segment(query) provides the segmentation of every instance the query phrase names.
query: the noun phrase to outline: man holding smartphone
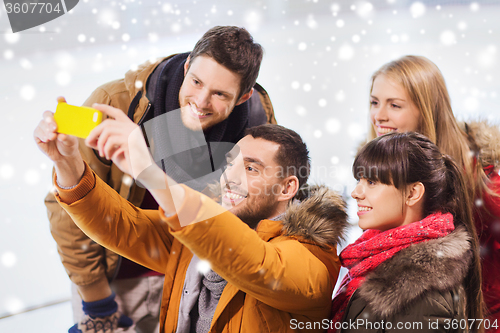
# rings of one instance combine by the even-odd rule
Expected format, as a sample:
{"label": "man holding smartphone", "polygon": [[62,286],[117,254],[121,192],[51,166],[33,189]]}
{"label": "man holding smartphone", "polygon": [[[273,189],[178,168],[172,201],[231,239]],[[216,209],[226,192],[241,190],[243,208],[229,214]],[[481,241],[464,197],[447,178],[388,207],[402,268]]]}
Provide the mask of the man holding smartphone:
{"label": "man holding smartphone", "polygon": [[[323,332],[328,325],[331,311],[331,297],[341,265],[337,255],[337,245],[348,227],[346,205],[340,195],[323,186],[305,188],[311,167],[307,147],[296,132],[278,125],[262,125],[247,129],[246,135],[227,155],[227,166],[220,178],[221,204],[184,185],[178,184],[151,160],[141,129],[118,110],[106,105],[94,104],[95,108],[113,117],[96,127],[84,142],[111,159],[116,166],[143,183],[161,206],[156,210],[144,210],[134,206],[121,197],[97,176],[83,160],[78,152],[78,141],[73,137],[58,133],[51,114],[48,110],[33,135],[39,147],[55,164],[56,198],[80,228],[98,243],[150,268],[166,272],[160,318],[160,332],[190,333],[277,332],[290,333],[300,331]],[[102,223],[101,216],[111,216],[109,222]]]}
{"label": "man holding smartphone", "polygon": [[[183,147],[182,151],[173,151],[175,156],[160,160],[165,171],[177,182],[186,183],[195,188],[204,182],[195,181],[215,169],[214,162],[215,143],[222,142],[235,143],[243,137],[246,128],[266,123],[276,123],[271,102],[265,90],[256,83],[263,52],[261,46],[254,42],[250,34],[243,28],[227,26],[211,28],[198,42],[192,52],[174,55],[140,66],[137,70],[128,72],[124,78],[105,84],[94,91],[83,105],[90,106],[94,103],[106,104],[122,110],[133,121],[150,129],[153,134],[149,143],[160,151],[174,141],[176,147]],[[45,199],[53,237],[56,241],[62,262],[73,284],[73,304],[75,324],[69,331],[74,332],[99,325],[96,318],[103,314],[116,319],[112,323],[112,332],[157,332],[158,328],[163,275],[123,258],[95,243],[80,230],[58,204],[52,192]],[[122,196],[138,207],[154,210],[158,205],[150,193],[108,160],[83,144],[79,144],[81,155],[95,173]],[[208,163],[212,168],[202,168]]]}

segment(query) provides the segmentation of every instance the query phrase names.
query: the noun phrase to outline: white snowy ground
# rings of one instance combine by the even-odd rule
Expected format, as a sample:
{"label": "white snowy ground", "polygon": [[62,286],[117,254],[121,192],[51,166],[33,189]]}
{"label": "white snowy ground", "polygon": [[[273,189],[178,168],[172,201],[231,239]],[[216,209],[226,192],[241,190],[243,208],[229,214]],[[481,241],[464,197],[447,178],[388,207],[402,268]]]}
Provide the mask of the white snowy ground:
{"label": "white snowy ground", "polygon": [[[500,75],[498,61],[500,24],[497,20],[500,8],[481,1],[472,5],[466,1],[425,1],[418,3],[400,0],[379,0],[361,3],[350,1],[245,1],[221,2],[185,1],[142,4],[138,1],[92,1],[80,1],[73,12],[43,26],[18,34],[4,33],[0,35],[0,116],[0,270],[0,318],[34,307],[69,298],[69,281],[58,257],[55,243],[51,237],[43,199],[51,184],[51,163],[38,150],[31,135],[44,110],[54,110],[57,96],[64,95],[71,104],[81,104],[97,85],[120,77],[133,66],[154,57],[190,50],[202,33],[212,26],[229,24],[247,27],[266,50],[259,80],[271,96],[279,123],[298,131],[309,145],[313,164],[312,182],[327,183],[349,196],[354,184],[350,169],[356,147],[365,135],[367,127],[369,76],[384,63],[405,54],[427,55],[441,69],[447,82],[456,115],[462,119],[482,117],[500,122],[498,102]],[[0,319],[0,332],[65,332],[72,324],[69,302]],[[0,12],[0,31],[10,30],[3,6]],[[357,223],[356,208],[350,201],[349,210],[353,225]],[[348,239],[351,243],[361,232],[354,227]]]}

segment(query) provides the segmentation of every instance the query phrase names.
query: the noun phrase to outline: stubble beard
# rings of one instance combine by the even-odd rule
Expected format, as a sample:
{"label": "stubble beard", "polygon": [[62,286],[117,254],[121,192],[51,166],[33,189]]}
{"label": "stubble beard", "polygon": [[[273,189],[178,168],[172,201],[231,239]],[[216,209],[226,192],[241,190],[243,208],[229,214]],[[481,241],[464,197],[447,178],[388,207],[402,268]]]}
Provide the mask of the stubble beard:
{"label": "stubble beard", "polygon": [[271,215],[276,208],[277,201],[274,196],[270,196],[259,205],[251,202],[247,199],[245,206],[235,213],[236,216],[250,227],[250,228],[255,229],[261,220],[268,219],[272,217]]}

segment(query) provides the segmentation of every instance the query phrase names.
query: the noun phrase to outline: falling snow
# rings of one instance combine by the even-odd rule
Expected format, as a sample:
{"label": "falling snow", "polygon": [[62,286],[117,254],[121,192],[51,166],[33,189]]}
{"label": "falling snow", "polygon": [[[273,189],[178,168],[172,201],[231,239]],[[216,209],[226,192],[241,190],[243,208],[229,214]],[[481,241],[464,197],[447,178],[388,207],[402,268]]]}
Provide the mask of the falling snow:
{"label": "falling snow", "polygon": [[8,268],[12,267],[16,264],[17,260],[17,259],[16,255],[12,252],[4,252],[1,257],[1,261],[4,266]]}
{"label": "falling snow", "polygon": [[211,266],[209,262],[205,260],[200,260],[197,264],[196,269],[197,267],[198,272],[204,275],[208,273],[211,269]]}
{"label": "falling snow", "polygon": [[414,2],[410,7],[410,11],[413,18],[417,18],[422,16],[425,14],[426,10],[426,9],[425,5],[421,2]]}
{"label": "falling snow", "polygon": [[36,91],[34,87],[31,85],[23,85],[21,88],[19,93],[21,98],[28,101],[32,100],[35,96],[36,95]]}
{"label": "falling snow", "polygon": [[450,46],[456,43],[456,36],[454,32],[450,30],[445,30],[447,31],[443,31],[440,35],[440,42],[446,46]]}
{"label": "falling snow", "polygon": [[28,170],[25,174],[24,179],[27,185],[31,185],[32,186],[37,184],[40,180],[40,175],[38,171],[36,170]]}
{"label": "falling snow", "polygon": [[344,44],[339,48],[338,57],[340,59],[345,61],[350,60],[352,59],[355,53],[355,52],[354,48],[350,45],[348,44]]}
{"label": "falling snow", "polygon": [[[0,67],[10,82],[1,98],[5,111],[3,132],[15,139],[0,146],[0,186],[8,191],[6,203],[6,223],[0,223],[10,229],[0,231],[8,241],[12,227],[21,228],[28,234],[36,223],[47,229],[46,241],[54,246],[47,225],[43,200],[46,191],[52,188],[50,173],[53,164],[38,151],[31,138],[34,125],[44,109],[54,109],[56,96],[63,94],[80,105],[96,87],[110,80],[119,78],[129,69],[135,71],[146,61],[154,63],[158,58],[192,49],[196,40],[210,27],[225,24],[245,26],[264,47],[265,53],[258,81],[270,94],[279,123],[298,131],[308,143],[314,165],[335,167],[335,174],[312,180],[324,182],[349,192],[353,182],[350,167],[358,144],[366,138],[368,127],[368,99],[371,74],[383,64],[406,54],[417,54],[427,56],[438,65],[446,80],[455,114],[462,118],[476,118],[480,116],[499,122],[498,102],[499,84],[498,39],[500,6],[483,4],[479,1],[460,5],[431,4],[426,1],[337,1],[215,2],[206,3],[198,1],[183,3],[170,0],[156,4],[134,1],[104,3],[85,1],[69,14],[25,33],[4,33],[1,39]],[[21,293],[27,284],[12,285],[12,294],[0,294],[0,313],[15,313],[34,303]],[[23,256],[28,246],[19,240],[19,247],[13,243],[0,253],[1,269],[12,271],[26,265]],[[15,208],[20,206],[21,193],[36,192],[36,197],[29,197],[29,204],[37,207],[30,213],[29,225],[18,220]],[[57,256],[53,256],[62,278],[67,279]],[[143,89],[146,82],[135,80],[135,89]],[[200,263],[199,272],[206,272],[210,265]],[[134,181],[127,176],[122,182],[130,186]],[[111,216],[105,216],[103,222],[113,221]],[[31,253],[40,252],[34,243]]]}
{"label": "falling snow", "polygon": [[341,123],[338,119],[332,118],[331,118],[327,120],[325,124],[326,129],[329,133],[334,134],[338,132],[341,128]]}

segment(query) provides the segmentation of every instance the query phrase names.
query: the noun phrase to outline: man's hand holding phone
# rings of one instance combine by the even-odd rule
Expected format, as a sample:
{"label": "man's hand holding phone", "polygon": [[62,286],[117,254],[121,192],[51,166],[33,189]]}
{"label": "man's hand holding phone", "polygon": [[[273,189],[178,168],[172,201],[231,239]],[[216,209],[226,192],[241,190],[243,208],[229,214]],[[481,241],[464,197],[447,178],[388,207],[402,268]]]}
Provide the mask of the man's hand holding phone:
{"label": "man's hand holding phone", "polygon": [[[78,149],[78,141],[76,137],[69,135],[57,132],[57,124],[54,118],[54,114],[49,111],[45,111],[42,119],[39,123],[34,132],[34,138],[40,150],[54,162],[55,169],[58,174],[58,181],[60,186],[70,187],[77,184],[83,175],[84,169],[84,163]],[[58,97],[58,103],[66,102],[64,97]]]}
{"label": "man's hand holding phone", "polygon": [[[155,187],[166,188],[163,170],[157,167],[151,156],[139,126],[132,122],[121,110],[105,104],[95,104],[90,108],[84,108],[68,105],[63,97],[58,97],[59,104],[55,115],[47,110],[43,115],[43,119],[36,128],[34,134],[35,140],[40,149],[45,154],[54,162],[59,185],[70,187],[79,183],[84,171],[84,164],[78,148],[78,140],[74,135],[85,138],[85,144],[91,148],[97,150],[100,156],[113,161],[116,166],[124,172],[141,181],[148,188]],[[103,121],[103,114],[109,117]]]}
{"label": "man's hand holding phone", "polygon": [[[54,114],[50,111],[45,111],[43,114],[43,118],[35,129],[34,134],[35,141],[42,152],[48,156],[52,161],[56,162],[62,159],[78,154],[78,141],[76,137],[65,134],[59,133],[57,124],[54,118]],[[58,97],[58,102],[65,102],[64,97]]]}

